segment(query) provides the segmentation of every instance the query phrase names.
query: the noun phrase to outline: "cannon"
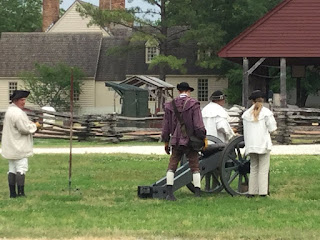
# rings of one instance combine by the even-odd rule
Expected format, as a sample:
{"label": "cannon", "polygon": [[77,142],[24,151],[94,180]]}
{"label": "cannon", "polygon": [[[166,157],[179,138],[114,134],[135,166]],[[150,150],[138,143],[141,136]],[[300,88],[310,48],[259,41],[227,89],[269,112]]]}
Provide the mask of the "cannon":
{"label": "cannon", "polygon": [[[206,136],[211,143],[205,151],[199,152],[199,165],[201,177],[201,192],[204,193],[213,194],[218,193],[224,189],[227,192],[232,196],[241,195],[247,195],[250,169],[250,161],[249,156],[246,156],[244,152],[245,146],[243,136],[238,136],[233,139],[227,144],[222,143],[221,139],[211,136]],[[190,191],[194,192],[195,188],[192,182],[192,173],[190,169],[186,158],[182,156],[180,167],[175,171],[174,180],[173,191],[176,191],[185,185]],[[166,187],[166,177],[164,177],[151,185],[147,186],[138,186],[138,197],[143,198],[154,198],[163,199],[167,196]]]}

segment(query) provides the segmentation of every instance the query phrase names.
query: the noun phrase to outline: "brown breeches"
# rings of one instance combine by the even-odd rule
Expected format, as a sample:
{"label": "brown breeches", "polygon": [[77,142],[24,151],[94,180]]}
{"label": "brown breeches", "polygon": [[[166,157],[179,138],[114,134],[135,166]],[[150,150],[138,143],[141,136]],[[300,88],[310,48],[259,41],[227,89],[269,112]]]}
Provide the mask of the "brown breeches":
{"label": "brown breeches", "polygon": [[168,166],[168,170],[170,170],[174,172],[176,171],[178,164],[184,154],[186,154],[186,156],[189,162],[189,166],[192,172],[193,173],[200,172],[199,167],[199,156],[198,152],[185,146],[173,146],[172,149],[172,154],[170,158],[170,161]]}

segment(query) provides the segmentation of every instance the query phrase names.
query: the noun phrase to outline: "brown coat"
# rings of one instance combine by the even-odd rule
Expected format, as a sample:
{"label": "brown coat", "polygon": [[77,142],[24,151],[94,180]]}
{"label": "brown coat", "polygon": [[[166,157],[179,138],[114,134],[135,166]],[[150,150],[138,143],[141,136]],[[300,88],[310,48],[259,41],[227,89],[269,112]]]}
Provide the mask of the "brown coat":
{"label": "brown coat", "polygon": [[[182,118],[185,123],[187,131],[200,139],[204,139],[206,136],[206,129],[205,129],[201,113],[200,104],[197,100],[189,97],[180,97],[180,96],[174,99],[178,110]],[[171,139],[171,146],[187,146],[189,141],[189,136],[183,136],[181,132],[180,125],[179,121],[175,115],[174,109],[171,102],[167,102],[165,105],[165,112],[162,129],[162,141],[167,142]]]}

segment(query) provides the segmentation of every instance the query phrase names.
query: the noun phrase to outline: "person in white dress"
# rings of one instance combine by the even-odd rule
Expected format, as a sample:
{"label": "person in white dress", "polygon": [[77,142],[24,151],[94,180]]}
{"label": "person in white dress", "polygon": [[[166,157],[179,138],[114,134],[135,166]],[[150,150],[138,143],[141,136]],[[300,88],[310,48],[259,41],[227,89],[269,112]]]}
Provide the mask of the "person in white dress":
{"label": "person in white dress", "polygon": [[211,102],[204,107],[202,111],[202,115],[204,124],[207,131],[207,135],[215,136],[225,143],[229,142],[230,139],[235,136],[235,134],[230,125],[228,121],[229,117],[227,111],[223,108],[225,101],[226,96],[220,90],[213,92],[210,98]]}
{"label": "person in white dress", "polygon": [[250,94],[249,100],[252,100],[253,105],[242,114],[244,132],[245,150],[245,154],[250,156],[250,166],[249,189],[249,193],[248,197],[252,197],[257,195],[262,196],[267,196],[269,193],[268,185],[269,181],[270,155],[272,144],[270,133],[274,132],[277,128],[277,124],[272,112],[267,108],[263,106],[264,98],[264,94],[259,90],[255,90]]}

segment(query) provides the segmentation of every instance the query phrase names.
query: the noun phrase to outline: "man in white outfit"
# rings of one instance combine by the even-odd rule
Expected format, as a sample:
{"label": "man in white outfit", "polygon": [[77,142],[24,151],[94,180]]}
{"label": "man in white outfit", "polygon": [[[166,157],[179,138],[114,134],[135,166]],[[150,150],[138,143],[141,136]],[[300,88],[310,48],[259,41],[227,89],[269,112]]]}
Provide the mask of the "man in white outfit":
{"label": "man in white outfit", "polygon": [[215,137],[219,138],[222,142],[227,143],[231,138],[235,136],[235,134],[230,125],[228,122],[229,116],[225,109],[224,110],[223,106],[225,103],[225,99],[226,95],[225,95],[220,91],[218,90],[213,93],[210,98],[211,102],[204,107],[202,111],[202,115],[204,124],[207,131],[207,135],[215,136]]}
{"label": "man in white outfit", "polygon": [[[218,138],[224,143],[228,143],[231,138],[235,136],[234,132],[230,126],[229,121],[228,123],[229,116],[225,109],[223,108],[225,101],[226,96],[220,90],[213,92],[210,98],[211,102],[204,107],[202,111],[202,115],[204,124],[207,132],[207,134]],[[205,189],[208,191],[213,190],[221,184],[217,180],[220,174],[220,170],[217,169],[205,175],[206,181]],[[209,184],[212,182],[212,186]],[[210,180],[212,176],[212,180]]]}
{"label": "man in white outfit", "polygon": [[[8,180],[10,193],[10,198],[22,197],[25,196],[24,190],[25,180],[25,175],[28,170],[28,157],[33,154],[33,135],[41,125],[38,122],[34,123],[28,119],[27,114],[23,111],[26,100],[30,92],[22,90],[15,90],[10,97],[11,103],[6,111],[3,123],[2,140],[1,139],[2,149],[1,155],[9,162]],[[18,189],[18,195],[16,192],[16,184]]]}

